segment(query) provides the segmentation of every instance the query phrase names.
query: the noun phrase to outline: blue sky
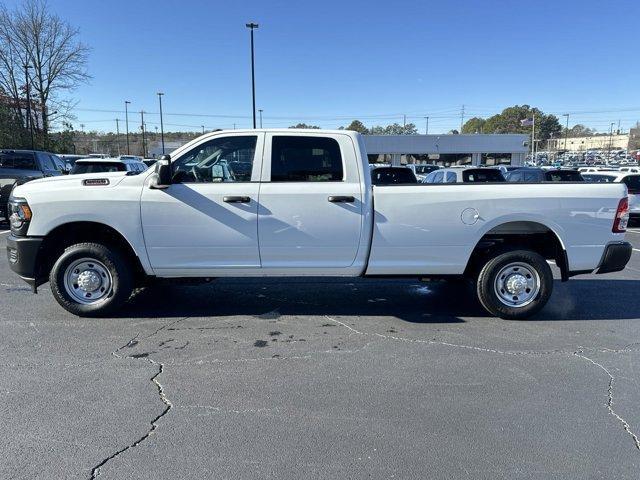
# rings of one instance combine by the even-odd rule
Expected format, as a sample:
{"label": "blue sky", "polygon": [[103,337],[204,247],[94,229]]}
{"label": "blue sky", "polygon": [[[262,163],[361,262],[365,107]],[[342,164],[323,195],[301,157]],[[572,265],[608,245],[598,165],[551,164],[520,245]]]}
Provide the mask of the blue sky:
{"label": "blue sky", "polygon": [[[158,124],[156,91],[164,91],[165,130],[198,130],[200,125],[210,128],[250,127],[251,119],[249,33],[244,24],[252,19],[261,25],[256,34],[257,107],[264,109],[264,127],[288,126],[300,121],[330,128],[348,124],[352,118],[360,118],[367,125],[402,122],[404,114],[424,131],[424,116],[430,116],[430,134],[458,128],[463,103],[468,116],[488,116],[510,105],[527,103],[557,114],[572,112],[570,123],[583,123],[603,131],[619,119],[624,129],[640,120],[640,60],[636,51],[640,40],[640,2],[633,0],[617,2],[590,1],[412,1],[285,1],[127,0],[50,0],[50,9],[80,28],[82,41],[92,48],[88,69],[93,79],[72,94],[79,101],[75,126],[85,123],[85,130],[115,130],[115,117],[124,118],[124,99],[131,100],[131,110],[145,109],[148,126]],[[130,114],[130,123],[139,122],[139,114]]]}

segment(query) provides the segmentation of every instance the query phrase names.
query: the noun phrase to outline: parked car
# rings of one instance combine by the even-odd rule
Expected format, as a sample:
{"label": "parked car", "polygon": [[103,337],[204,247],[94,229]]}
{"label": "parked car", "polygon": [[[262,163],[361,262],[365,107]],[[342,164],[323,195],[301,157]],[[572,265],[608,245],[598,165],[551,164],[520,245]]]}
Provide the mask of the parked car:
{"label": "parked car", "polygon": [[410,169],[415,175],[419,182],[424,178],[431,172],[440,168],[438,165],[430,164],[407,164],[406,167]]}
{"label": "parked car", "polygon": [[505,176],[506,182],[523,182],[528,183],[551,182],[580,182],[584,180],[579,171],[568,169],[552,169],[548,170],[537,168],[521,168],[507,173]]}
{"label": "parked car", "polygon": [[636,174],[627,172],[598,172],[596,173],[584,174],[585,181],[592,183],[622,183],[627,186],[630,224],[637,225],[640,221],[640,174]]}
{"label": "parked car", "polygon": [[121,158],[89,158],[76,160],[75,164],[70,173],[74,175],[78,174],[93,173],[116,172],[120,171],[125,172],[143,172],[148,168],[142,161],[135,159]]}
{"label": "parked car", "polygon": [[28,150],[0,150],[0,223],[8,221],[7,206],[12,189],[16,186],[35,179],[45,177],[62,175],[68,172],[65,162],[54,154],[47,152]]}
{"label": "parked car", "polygon": [[462,167],[460,168],[447,168],[438,170],[430,173],[423,181],[423,183],[477,183],[500,182],[506,181],[500,170],[493,168],[471,167]]}
{"label": "parked car", "polygon": [[636,167],[621,167],[618,169],[620,172],[631,173],[637,174],[640,173],[640,167],[634,166]]}
{"label": "parked car", "polygon": [[[631,257],[632,246],[623,240],[628,216],[626,187],[621,184],[539,184],[526,187],[505,183],[497,169],[458,169],[463,180],[496,180],[503,183],[456,183],[430,188],[420,184],[373,186],[363,139],[357,132],[279,129],[211,132],[196,138],[139,175],[123,175],[117,172],[38,180],[16,187],[11,198],[11,232],[6,242],[10,268],[34,288],[49,280],[52,294],[62,307],[77,315],[105,315],[122,306],[135,288],[155,279],[207,279],[219,277],[272,276],[456,277],[473,279],[480,302],[489,313],[506,318],[525,318],[542,309],[549,299],[555,282],[547,260],[554,260],[564,281],[580,273],[604,273],[622,270]],[[250,176],[234,176],[235,181],[219,182],[211,167],[239,158],[252,164]],[[572,215],[577,210],[595,214],[587,223]],[[595,216],[605,207],[612,214]]]}
{"label": "parked car", "polygon": [[373,185],[383,185],[406,184],[418,183],[418,180],[412,170],[403,166],[397,166],[395,167],[378,167],[371,170],[371,180]]}

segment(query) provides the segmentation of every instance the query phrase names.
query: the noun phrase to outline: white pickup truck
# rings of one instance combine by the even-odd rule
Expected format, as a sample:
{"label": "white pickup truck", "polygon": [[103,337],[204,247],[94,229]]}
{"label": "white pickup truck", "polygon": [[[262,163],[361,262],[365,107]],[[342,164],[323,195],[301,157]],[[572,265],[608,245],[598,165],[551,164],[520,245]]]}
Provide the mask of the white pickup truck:
{"label": "white pickup truck", "polygon": [[631,256],[631,245],[623,241],[628,216],[627,191],[623,184],[545,183],[532,184],[478,183],[372,186],[363,138],[353,131],[287,130],[220,131],[206,134],[181,147],[148,171],[85,174],[36,180],[15,188],[9,203],[12,231],[6,244],[11,268],[35,289],[48,280],[57,302],[76,315],[106,315],[127,301],[133,289],[159,279],[209,279],[217,277],[278,276],[363,276],[367,277],[466,278],[474,280],[479,300],[489,313],[505,318],[526,318],[541,309],[550,297],[554,281],[547,260],[554,260],[564,280],[579,273],[605,273],[623,269]]}

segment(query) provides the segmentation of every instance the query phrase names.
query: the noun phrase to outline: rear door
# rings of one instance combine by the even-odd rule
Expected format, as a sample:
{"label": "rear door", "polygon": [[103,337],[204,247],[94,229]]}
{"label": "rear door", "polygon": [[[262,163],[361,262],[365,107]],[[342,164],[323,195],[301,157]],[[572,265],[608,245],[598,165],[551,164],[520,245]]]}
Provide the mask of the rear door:
{"label": "rear door", "polygon": [[363,211],[361,179],[356,165],[357,159],[355,147],[349,136],[337,134],[332,136],[308,134],[295,134],[267,134],[266,140],[258,216],[258,233],[260,245],[260,255],[263,268],[296,269],[306,269],[300,274],[309,274],[315,269],[339,269],[351,266],[355,260],[362,231]]}
{"label": "rear door", "polygon": [[241,269],[256,269],[260,267],[260,259],[258,247],[258,197],[263,133],[220,134],[205,139],[172,160],[174,172],[172,185],[165,189],[153,189],[145,187],[142,193],[141,210],[143,231],[149,260],[156,273],[166,276],[192,276],[225,275],[225,271]]}

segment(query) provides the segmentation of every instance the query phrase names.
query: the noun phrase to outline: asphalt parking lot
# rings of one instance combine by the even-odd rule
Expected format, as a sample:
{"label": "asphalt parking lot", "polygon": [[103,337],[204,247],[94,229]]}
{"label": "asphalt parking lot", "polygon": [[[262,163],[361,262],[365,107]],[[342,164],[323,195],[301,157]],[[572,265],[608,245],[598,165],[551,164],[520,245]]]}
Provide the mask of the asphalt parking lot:
{"label": "asphalt parking lot", "polygon": [[183,478],[247,479],[426,478],[637,479],[640,466],[640,375],[640,229],[626,235],[636,249],[626,270],[615,274],[581,277],[556,285],[551,301],[541,313],[529,321],[507,321],[487,317],[463,285],[405,280],[337,280],[333,279],[223,280],[200,287],[158,287],[139,292],[117,319],[80,319],[57,306],[46,284],[36,296],[8,269],[3,238],[0,265],[1,330],[0,351],[0,478],[99,478],[112,479]]}

